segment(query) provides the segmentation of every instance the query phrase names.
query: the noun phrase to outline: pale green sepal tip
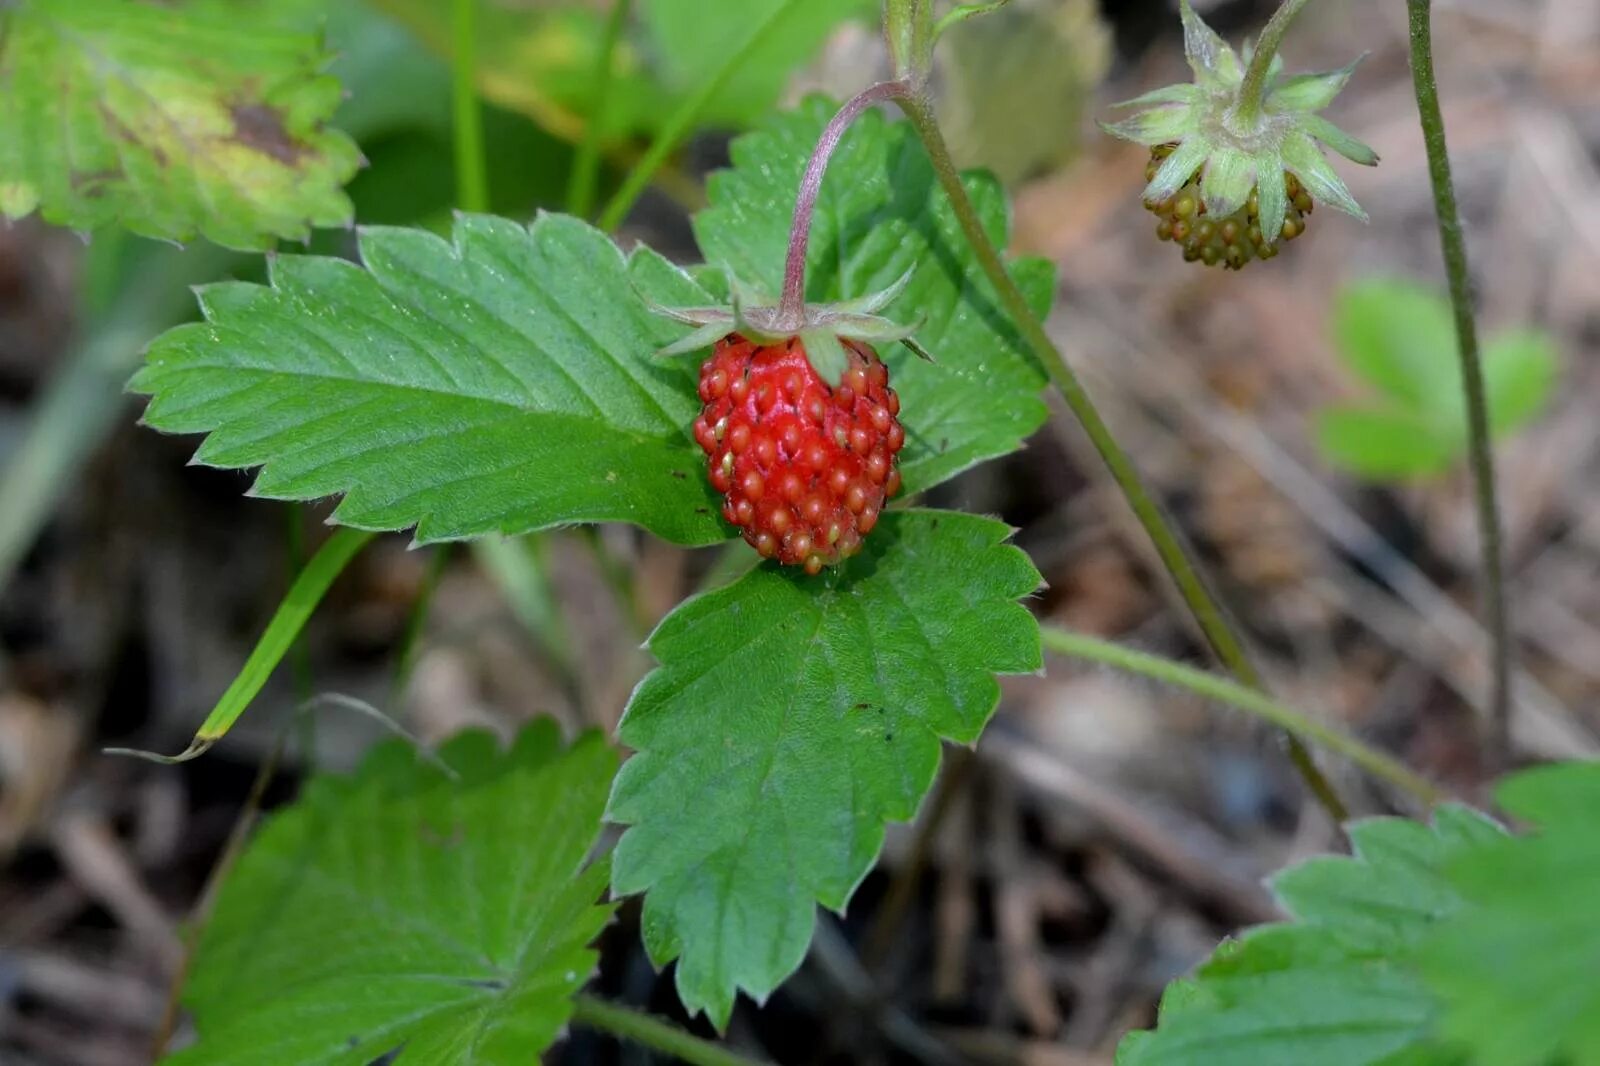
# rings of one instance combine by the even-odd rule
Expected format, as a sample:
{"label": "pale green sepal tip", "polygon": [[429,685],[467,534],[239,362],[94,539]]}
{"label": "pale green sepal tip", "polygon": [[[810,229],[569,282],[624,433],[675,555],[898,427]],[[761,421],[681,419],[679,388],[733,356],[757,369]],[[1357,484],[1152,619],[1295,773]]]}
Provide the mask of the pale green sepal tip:
{"label": "pale green sepal tip", "polygon": [[1155,110],[1147,111],[1117,123],[1098,123],[1104,131],[1125,140],[1151,147],[1180,140],[1188,133],[1192,125],[1189,107],[1165,107]]}
{"label": "pale green sepal tip", "polygon": [[1201,185],[1202,195],[1208,211],[1219,218],[1230,215],[1244,206],[1257,180],[1255,160],[1246,153],[1225,149],[1217,149],[1207,159]]}
{"label": "pale green sepal tip", "polygon": [[1278,81],[1266,96],[1265,105],[1269,110],[1289,110],[1307,113],[1315,113],[1328,107],[1345,87],[1357,68],[1368,56],[1364,53],[1345,67],[1332,71],[1296,75]]}
{"label": "pale green sepal tip", "polygon": [[[1274,246],[1279,243],[1288,209],[1287,192],[1283,180],[1263,182],[1258,185],[1258,210],[1260,230],[1269,244]],[[1269,158],[1258,161],[1258,169],[1263,173],[1281,175],[1283,171],[1282,157],[1274,153]]]}
{"label": "pale green sepal tip", "polygon": [[1365,166],[1377,166],[1380,160],[1375,150],[1322,117],[1315,115],[1307,115],[1300,118],[1299,125],[1308,134],[1352,162]]}
{"label": "pale green sepal tip", "polygon": [[1196,13],[1189,0],[1181,0],[1180,10],[1184,31],[1186,56],[1198,82],[1216,88],[1236,87],[1243,80],[1243,68],[1237,55],[1230,45]]}
{"label": "pale green sepal tip", "polygon": [[837,386],[848,366],[848,357],[842,344],[835,333],[820,329],[803,331],[799,337],[805,347],[806,356],[818,374],[830,387]]}
{"label": "pale green sepal tip", "polygon": [[909,268],[887,287],[874,293],[858,298],[827,305],[830,310],[842,316],[853,314],[875,315],[890,305],[906,290],[915,274],[917,267]]}
{"label": "pale green sepal tip", "polygon": [[1126,101],[1114,103],[1110,106],[1117,108],[1179,104],[1191,104],[1198,101],[1202,92],[1201,87],[1188,83],[1180,83],[1159,88]]}
{"label": "pale green sepal tip", "polygon": [[731,324],[713,323],[701,327],[674,343],[658,350],[655,354],[660,358],[669,358],[700,351],[711,346],[729,333]]}
{"label": "pale green sepal tip", "polygon": [[1327,161],[1318,145],[1308,134],[1297,133],[1286,139],[1283,148],[1284,166],[1295,175],[1315,199],[1320,200],[1362,221],[1368,221],[1368,216],[1356,201],[1343,181]]}
{"label": "pale green sepal tip", "polygon": [[1203,138],[1195,137],[1181,143],[1163,163],[1145,190],[1144,200],[1154,203],[1164,201],[1177,193],[1203,164],[1210,151],[1210,145]]}

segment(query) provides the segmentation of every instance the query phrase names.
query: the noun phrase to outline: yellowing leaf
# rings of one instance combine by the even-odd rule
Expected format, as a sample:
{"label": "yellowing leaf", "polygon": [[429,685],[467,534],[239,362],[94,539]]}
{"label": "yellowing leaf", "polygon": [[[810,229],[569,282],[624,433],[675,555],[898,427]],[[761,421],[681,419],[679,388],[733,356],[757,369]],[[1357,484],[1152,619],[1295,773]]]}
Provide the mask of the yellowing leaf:
{"label": "yellowing leaf", "polygon": [[119,222],[138,234],[183,241],[197,235],[240,250],[270,247],[276,239],[303,239],[313,226],[347,225],[353,210],[341,187],[356,171],[361,157],[351,139],[325,125],[341,99],[340,85],[322,72],[329,59],[316,36],[291,26],[297,19],[263,16],[263,5],[235,0],[179,0],[167,3],[136,3],[125,0],[19,0],[0,13],[0,212],[14,219],[38,208],[51,223],[87,230]]}

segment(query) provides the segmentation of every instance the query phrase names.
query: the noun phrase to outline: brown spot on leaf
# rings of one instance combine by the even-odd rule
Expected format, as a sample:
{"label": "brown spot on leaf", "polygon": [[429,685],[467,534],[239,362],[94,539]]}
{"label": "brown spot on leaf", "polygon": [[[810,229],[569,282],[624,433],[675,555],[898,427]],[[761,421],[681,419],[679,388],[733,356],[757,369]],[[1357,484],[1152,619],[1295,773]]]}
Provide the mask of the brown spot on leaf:
{"label": "brown spot on leaf", "polygon": [[109,168],[95,171],[72,171],[69,176],[69,182],[74,192],[87,198],[94,198],[104,195],[107,186],[121,179],[123,175],[119,169]]}
{"label": "brown spot on leaf", "polygon": [[295,165],[302,153],[302,148],[289,136],[279,112],[266,105],[251,103],[233,106],[231,112],[235,127],[233,140],[237,143],[257,151],[287,165]]}

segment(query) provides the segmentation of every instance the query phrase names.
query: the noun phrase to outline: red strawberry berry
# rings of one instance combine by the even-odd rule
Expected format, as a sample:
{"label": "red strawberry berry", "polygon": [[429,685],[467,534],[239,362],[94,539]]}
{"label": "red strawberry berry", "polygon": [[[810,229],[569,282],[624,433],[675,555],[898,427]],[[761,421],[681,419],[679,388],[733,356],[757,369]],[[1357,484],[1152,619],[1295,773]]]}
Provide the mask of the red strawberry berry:
{"label": "red strawberry berry", "polygon": [[900,489],[896,458],[904,443],[904,431],[898,422],[899,398],[888,386],[888,371],[869,344],[841,338],[848,362],[837,388],[830,388],[814,369],[799,338],[763,346],[734,333],[718,341],[700,371],[699,393],[705,407],[693,426],[695,439],[707,454],[710,481],[725,497],[723,515],[762,556],[815,573],[859,551],[863,537],[875,527],[887,499]]}

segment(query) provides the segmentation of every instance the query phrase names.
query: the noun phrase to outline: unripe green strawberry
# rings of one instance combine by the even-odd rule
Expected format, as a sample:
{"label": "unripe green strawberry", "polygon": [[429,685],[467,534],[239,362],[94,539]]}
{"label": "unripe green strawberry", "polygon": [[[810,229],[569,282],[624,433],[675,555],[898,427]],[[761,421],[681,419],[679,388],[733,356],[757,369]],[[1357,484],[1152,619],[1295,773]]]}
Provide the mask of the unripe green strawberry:
{"label": "unripe green strawberry", "polygon": [[1153,148],[1143,200],[1161,219],[1157,236],[1179,243],[1187,260],[1239,269],[1254,258],[1272,258],[1279,242],[1300,236],[1315,199],[1365,221],[1366,215],[1323,153],[1327,148],[1361,165],[1377,165],[1376,152],[1320,116],[1349,80],[1357,64],[1320,74],[1286,75],[1275,52],[1277,38],[1259,55],[1247,47],[1242,58],[1198,16],[1189,0],[1180,0],[1186,53],[1195,76],[1193,83],[1165,86],[1121,105],[1139,110],[1124,121],[1102,125],[1110,134]]}
{"label": "unripe green strawberry", "polygon": [[[1262,232],[1258,192],[1252,189],[1244,206],[1220,219],[1210,214],[1202,193],[1200,175],[1196,174],[1173,195],[1162,201],[1145,201],[1146,208],[1160,218],[1155,233],[1160,240],[1177,242],[1186,260],[1238,270],[1254,259],[1272,259],[1278,254],[1277,240],[1290,241],[1304,233],[1315,203],[1293,174],[1284,174],[1285,196],[1285,216],[1276,240],[1268,240]],[[1146,179],[1152,181],[1162,162],[1177,146],[1164,145],[1153,148]]]}
{"label": "unripe green strawberry", "polygon": [[900,490],[897,456],[906,438],[898,420],[899,400],[888,384],[888,371],[869,344],[843,338],[846,365],[838,385],[830,387],[812,366],[799,336],[763,345],[734,332],[718,341],[700,370],[699,393],[705,407],[694,425],[694,437],[707,454],[710,482],[725,498],[723,515],[762,556],[815,573],[860,551],[863,538],[875,527],[887,499]]}

